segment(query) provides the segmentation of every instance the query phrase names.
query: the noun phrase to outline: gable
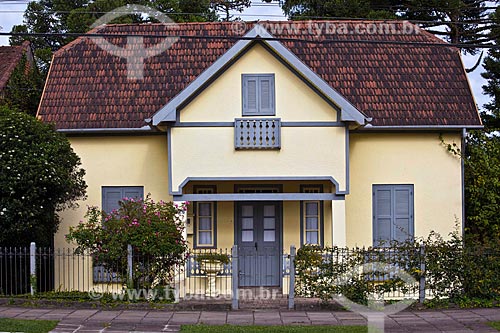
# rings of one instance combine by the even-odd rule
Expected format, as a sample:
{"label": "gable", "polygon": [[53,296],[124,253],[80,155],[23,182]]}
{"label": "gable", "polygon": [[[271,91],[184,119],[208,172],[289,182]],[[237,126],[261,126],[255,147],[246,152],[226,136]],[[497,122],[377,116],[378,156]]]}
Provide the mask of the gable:
{"label": "gable", "polygon": [[319,121],[336,122],[338,118],[336,108],[328,102],[261,45],[256,44],[249,50],[197,96],[179,111],[179,122],[231,122],[242,116],[242,74],[274,74],[275,79],[276,113],[275,117],[280,118],[282,122],[292,121],[296,122]]}

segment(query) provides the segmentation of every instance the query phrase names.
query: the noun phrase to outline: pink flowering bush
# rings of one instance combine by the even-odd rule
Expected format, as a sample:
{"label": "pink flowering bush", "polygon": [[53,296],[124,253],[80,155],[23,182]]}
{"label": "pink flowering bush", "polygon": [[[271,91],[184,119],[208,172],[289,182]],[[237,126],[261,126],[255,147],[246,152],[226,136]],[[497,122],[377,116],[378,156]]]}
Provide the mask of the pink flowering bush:
{"label": "pink flowering bush", "polygon": [[174,204],[170,202],[155,202],[148,196],[145,200],[140,199],[124,198],[120,203],[120,208],[108,214],[95,207],[89,207],[86,216],[87,222],[81,221],[79,225],[70,228],[70,232],[66,236],[67,241],[77,244],[76,253],[90,253],[94,258],[95,264],[105,266],[109,271],[119,274],[123,281],[127,280],[127,245],[131,245],[133,249],[133,281],[127,281],[135,287],[148,287],[156,285],[167,285],[172,277],[174,266],[185,263],[187,250],[187,245],[182,236],[184,228],[181,217],[186,212],[187,206]]}

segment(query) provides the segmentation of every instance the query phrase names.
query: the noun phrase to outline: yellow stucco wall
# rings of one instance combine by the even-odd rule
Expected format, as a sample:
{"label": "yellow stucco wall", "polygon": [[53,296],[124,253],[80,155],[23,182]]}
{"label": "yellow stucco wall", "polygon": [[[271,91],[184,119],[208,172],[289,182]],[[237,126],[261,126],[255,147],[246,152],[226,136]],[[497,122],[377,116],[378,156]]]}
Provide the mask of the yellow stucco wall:
{"label": "yellow stucco wall", "polygon": [[[394,133],[390,134],[372,133],[362,133],[350,135],[350,193],[346,198],[346,240],[348,246],[361,245],[372,245],[372,184],[414,184],[414,207],[415,235],[426,237],[432,229],[446,237],[455,228],[456,220],[461,224],[462,212],[461,183],[461,164],[460,159],[450,154],[442,144],[438,133]],[[444,142],[455,142],[460,145],[460,134],[443,135]]]}
{"label": "yellow stucco wall", "polygon": [[340,190],[345,190],[345,142],[344,127],[290,127],[282,128],[281,137],[281,150],[234,150],[234,129],[230,127],[204,127],[202,128],[172,128],[172,184],[175,192],[179,186],[187,177],[235,177],[304,176],[332,176],[340,183]]}
{"label": "yellow stucco wall", "polygon": [[269,74],[275,73],[276,105],[276,116],[285,121],[335,121],[338,113],[301,80],[260,45],[256,45],[243,56],[180,112],[180,121],[185,122],[201,122],[205,121],[230,122],[242,116],[242,97],[241,74]]}
{"label": "yellow stucco wall", "polygon": [[79,208],[67,210],[61,213],[61,225],[55,237],[55,248],[70,246],[63,237],[68,233],[69,226],[78,224],[83,218],[88,205],[102,207],[102,197],[101,190],[102,186],[144,186],[144,195],[150,193],[154,200],[172,200],[168,193],[168,181],[167,142],[166,135],[160,136],[127,136],[85,137],[71,137],[70,141],[73,149],[81,158],[82,166],[86,171],[85,180],[88,186],[87,191],[88,199],[79,203]]}

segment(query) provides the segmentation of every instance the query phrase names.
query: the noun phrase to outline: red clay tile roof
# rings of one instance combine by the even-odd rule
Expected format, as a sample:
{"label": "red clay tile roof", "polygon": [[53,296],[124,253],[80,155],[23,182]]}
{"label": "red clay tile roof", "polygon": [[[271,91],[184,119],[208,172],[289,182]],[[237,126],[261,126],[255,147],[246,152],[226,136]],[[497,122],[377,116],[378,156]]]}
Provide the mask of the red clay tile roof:
{"label": "red clay tile roof", "polygon": [[16,46],[0,46],[0,91],[5,88],[13,71],[18,64],[23,54],[28,50],[29,46],[29,42],[25,41],[22,45]]}
{"label": "red clay tile roof", "polygon": [[[282,43],[314,71],[362,112],[373,119],[372,124],[390,126],[419,125],[480,125],[480,121],[458,50],[451,47],[439,47],[407,45],[355,43],[348,42],[354,40],[371,40],[439,43],[443,42],[430,34],[420,30],[412,34],[401,34],[402,22],[394,22],[396,33],[378,34],[330,34],[317,37],[307,34],[310,23],[303,23],[299,32],[282,29],[287,22],[273,22],[278,29],[267,29],[276,37],[297,38],[311,40],[338,39],[335,43],[320,44],[303,41],[282,41]],[[180,39],[169,49],[157,56],[145,60],[144,80],[128,81],[126,72],[126,59],[116,57],[104,51],[87,38],[80,38],[55,53],[38,115],[46,121],[53,122],[61,129],[98,128],[138,128],[145,125],[144,119],[149,118],[237,42],[234,40],[206,39]],[[203,36],[240,36],[247,32],[237,33],[232,30],[232,23],[194,23],[180,24],[176,30],[160,24],[134,25],[111,25],[95,30],[102,33],[119,34],[129,34]],[[124,46],[126,41],[125,37],[107,37],[112,43]],[[348,24],[350,32],[354,25],[361,22],[330,21],[330,24]],[[145,37],[146,46],[159,42],[162,38]],[[268,28],[271,22],[259,22]],[[247,23],[247,31],[253,27],[253,23]],[[363,20],[364,25],[375,23]]]}

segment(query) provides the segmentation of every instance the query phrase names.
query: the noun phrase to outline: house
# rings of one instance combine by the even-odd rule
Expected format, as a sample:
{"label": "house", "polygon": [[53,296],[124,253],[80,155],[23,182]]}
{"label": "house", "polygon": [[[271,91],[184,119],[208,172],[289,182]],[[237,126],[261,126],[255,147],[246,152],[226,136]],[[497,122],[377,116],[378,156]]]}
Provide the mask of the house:
{"label": "house", "polygon": [[[187,237],[192,248],[223,249],[238,244],[240,253],[240,286],[278,286],[282,284],[282,254],[293,245],[313,244],[347,246],[373,246],[382,241],[402,240],[412,236],[426,236],[433,230],[445,236],[463,221],[463,163],[445,149],[442,140],[462,146],[467,130],[482,127],[458,50],[426,32],[404,22],[356,21],[270,22],[247,23],[241,32],[230,22],[178,24],[108,25],[95,29],[93,33],[112,34],[106,41],[124,47],[127,35],[143,35],[146,47],[160,42],[164,36],[178,37],[177,41],[159,55],[144,59],[143,66],[127,66],[127,51],[142,48],[141,44],[128,44],[121,57],[110,54],[89,38],[79,38],[55,53],[38,112],[40,118],[55,125],[68,136],[87,173],[88,197],[78,209],[65,211],[55,241],[56,248],[68,246],[64,239],[69,227],[82,219],[87,205],[102,206],[104,210],[113,209],[121,197],[152,195],[155,200],[191,201],[187,219]],[[311,34],[311,28],[328,24],[328,32]],[[140,39],[129,38],[128,43],[140,43]],[[330,27],[345,26],[342,33]],[[363,34],[359,26],[372,27]]]}
{"label": "house", "polygon": [[4,97],[7,91],[10,78],[17,66],[19,66],[24,55],[26,58],[26,66],[34,66],[34,60],[32,51],[30,45],[29,41],[24,41],[21,45],[15,46],[0,46],[0,100]]}

